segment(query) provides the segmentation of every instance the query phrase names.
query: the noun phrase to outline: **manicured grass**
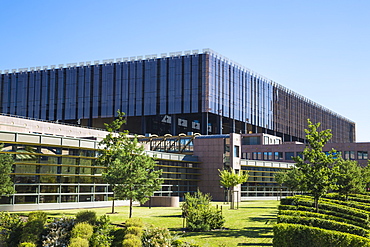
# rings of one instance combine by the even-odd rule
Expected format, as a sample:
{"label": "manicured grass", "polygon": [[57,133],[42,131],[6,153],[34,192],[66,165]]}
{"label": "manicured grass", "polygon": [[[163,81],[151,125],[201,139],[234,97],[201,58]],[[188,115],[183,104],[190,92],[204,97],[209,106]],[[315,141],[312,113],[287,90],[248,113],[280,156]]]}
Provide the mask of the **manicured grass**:
{"label": "manicured grass", "polygon": [[[148,207],[133,207],[133,217],[142,218],[143,222],[147,224],[151,224],[155,226],[168,228],[185,240],[197,243],[204,247],[231,246],[272,246],[272,240],[273,236],[272,227],[276,222],[277,207],[280,201],[249,201],[240,203],[238,210],[230,210],[228,205],[220,203],[211,203],[214,205],[222,206],[223,210],[223,214],[226,218],[225,229],[208,232],[186,232],[183,228],[183,220],[181,217],[181,208],[152,207],[150,210]],[[117,214],[109,214],[110,218],[113,223],[123,223],[128,217],[129,207],[116,207]],[[71,210],[62,210],[44,211],[50,216],[57,217],[74,215],[78,212],[85,209],[75,209]],[[95,210],[99,216],[110,212],[111,208],[96,208],[88,210]]]}

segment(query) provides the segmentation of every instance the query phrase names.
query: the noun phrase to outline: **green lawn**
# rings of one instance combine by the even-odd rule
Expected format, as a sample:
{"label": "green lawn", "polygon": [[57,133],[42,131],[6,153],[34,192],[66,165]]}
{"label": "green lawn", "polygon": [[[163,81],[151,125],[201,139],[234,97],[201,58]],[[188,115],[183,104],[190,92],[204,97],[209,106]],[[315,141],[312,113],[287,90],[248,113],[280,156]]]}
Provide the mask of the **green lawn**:
{"label": "green lawn", "polygon": [[[272,227],[276,221],[277,207],[280,201],[249,201],[240,203],[238,210],[230,210],[229,205],[225,205],[221,203],[212,203],[223,207],[223,213],[226,219],[225,230],[221,230],[208,232],[184,232],[182,228],[183,220],[181,217],[181,208],[176,208],[154,207],[150,209],[147,207],[133,207],[133,217],[141,217],[144,223],[167,228],[188,241],[194,242],[206,247],[229,246],[227,247],[240,246],[272,246],[272,240],[273,236]],[[117,214],[110,214],[111,222],[118,223],[124,222],[128,217],[128,207],[116,207]],[[63,215],[73,215],[82,209],[75,209],[71,210],[60,210],[46,211],[49,216],[59,217]],[[99,215],[111,212],[111,208],[95,208],[90,210],[94,210]]]}

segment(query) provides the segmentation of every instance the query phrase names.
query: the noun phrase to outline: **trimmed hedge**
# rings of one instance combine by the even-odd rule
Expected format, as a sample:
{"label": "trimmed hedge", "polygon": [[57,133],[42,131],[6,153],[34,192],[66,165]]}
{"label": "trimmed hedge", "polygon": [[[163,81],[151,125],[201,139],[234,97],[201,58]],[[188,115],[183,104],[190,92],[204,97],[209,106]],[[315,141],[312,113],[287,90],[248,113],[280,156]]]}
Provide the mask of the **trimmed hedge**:
{"label": "trimmed hedge", "polygon": [[307,217],[296,216],[284,215],[279,215],[277,221],[279,223],[290,223],[295,224],[306,225],[310,226],[317,227],[329,230],[334,230],[348,233],[360,236],[367,237],[370,235],[370,231],[360,227],[336,221],[319,218]]}
{"label": "trimmed hedge", "polygon": [[[340,205],[326,201],[324,202],[320,201],[319,204],[319,210],[321,209],[333,211],[351,215],[361,218],[362,218],[368,221],[369,219],[369,213],[366,211],[359,209],[352,208],[344,205]],[[281,204],[286,205],[300,205],[304,206],[313,207],[314,203],[312,199],[306,197],[306,198],[302,196],[299,197],[297,196],[293,197],[289,197],[281,200]]]}
{"label": "trimmed hedge", "polygon": [[279,223],[281,224],[277,224],[273,227],[274,233],[273,246],[278,247],[334,247],[349,247],[347,246],[356,247],[370,247],[370,239],[351,234],[317,228],[318,227],[313,227],[301,225]]}
{"label": "trimmed hedge", "polygon": [[327,214],[311,212],[309,211],[289,210],[280,210],[279,213],[281,215],[288,215],[295,216],[308,217],[319,218],[336,221],[338,222],[342,222],[353,225],[361,227],[365,229],[369,229],[369,227],[367,224],[360,222],[354,220],[346,219],[345,218]]}
{"label": "trimmed hedge", "polygon": [[[361,218],[348,214],[340,212],[334,211],[329,210],[319,209],[319,213],[323,214],[330,215],[338,217],[349,220],[354,221],[358,223],[357,225],[362,227],[364,228],[368,228],[369,224],[369,222],[367,219]],[[299,206],[287,205],[280,205],[279,208],[279,210],[295,210],[311,212],[316,212],[316,210],[312,207],[303,206],[297,205]]]}
{"label": "trimmed hedge", "polygon": [[332,202],[340,205],[344,205],[350,207],[363,210],[368,212],[369,214],[370,212],[370,208],[369,204],[363,203],[364,202],[352,201],[346,201],[334,199],[323,198],[323,199],[319,201],[328,202]]}

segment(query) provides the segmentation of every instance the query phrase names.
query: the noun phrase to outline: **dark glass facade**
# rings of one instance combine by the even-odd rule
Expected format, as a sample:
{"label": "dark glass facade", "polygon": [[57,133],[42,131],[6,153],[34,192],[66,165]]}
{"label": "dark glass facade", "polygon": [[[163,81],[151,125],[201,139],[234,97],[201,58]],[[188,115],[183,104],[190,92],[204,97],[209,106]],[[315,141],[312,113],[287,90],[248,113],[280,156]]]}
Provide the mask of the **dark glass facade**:
{"label": "dark glass facade", "polygon": [[4,73],[0,75],[0,111],[3,113],[53,121],[59,121],[96,127],[104,127],[103,123],[111,121],[118,109],[127,114],[127,128],[130,132],[139,134],[152,133],[163,135],[169,133],[173,135],[190,132],[205,134],[235,133],[268,133],[283,137],[285,141],[290,140],[302,141],[305,136],[306,119],[310,118],[313,122],[321,122],[323,127],[332,129],[334,142],[355,142],[355,123],[247,69],[224,58],[213,52],[208,51],[203,53],[172,54],[158,58],[151,56],[145,59],[139,58],[115,62],[111,60],[102,63],[73,64],[66,67],[24,70]]}

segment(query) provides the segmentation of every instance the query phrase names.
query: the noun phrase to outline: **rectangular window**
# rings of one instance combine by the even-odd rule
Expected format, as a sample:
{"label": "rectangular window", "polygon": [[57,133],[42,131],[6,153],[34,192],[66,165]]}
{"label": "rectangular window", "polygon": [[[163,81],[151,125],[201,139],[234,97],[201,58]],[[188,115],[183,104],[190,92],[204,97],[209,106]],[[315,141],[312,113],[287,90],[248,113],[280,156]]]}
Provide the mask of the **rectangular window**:
{"label": "rectangular window", "polygon": [[277,160],[283,160],[283,152],[274,152],[274,159]]}
{"label": "rectangular window", "polygon": [[294,152],[286,152],[285,155],[285,160],[292,160],[292,159],[294,156]]}
{"label": "rectangular window", "polygon": [[368,159],[368,152],[366,151],[358,151],[357,154],[357,159],[362,159],[360,160],[364,159]]}
{"label": "rectangular window", "polygon": [[234,157],[239,157],[239,146],[234,145]]}

